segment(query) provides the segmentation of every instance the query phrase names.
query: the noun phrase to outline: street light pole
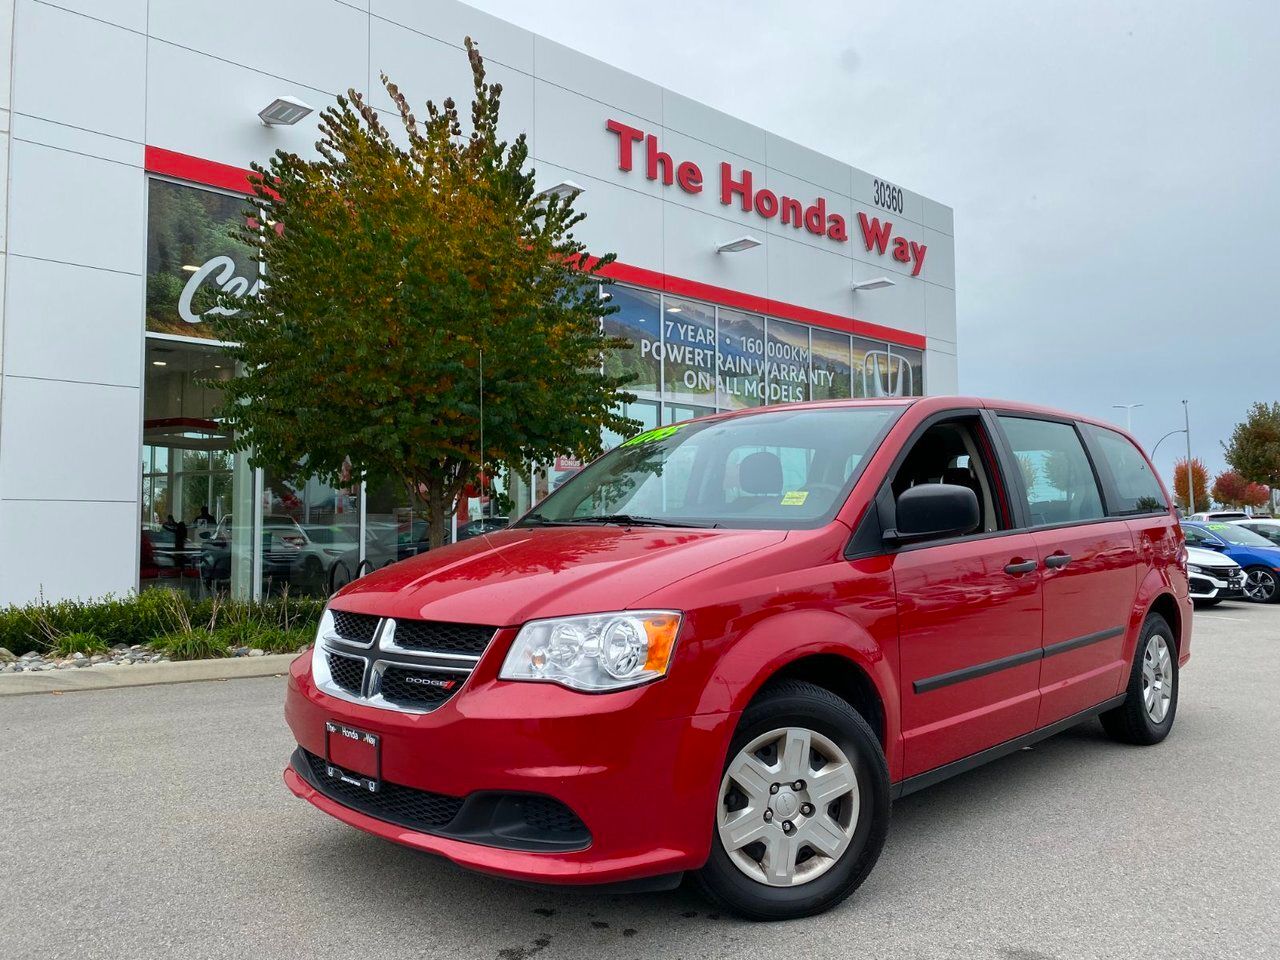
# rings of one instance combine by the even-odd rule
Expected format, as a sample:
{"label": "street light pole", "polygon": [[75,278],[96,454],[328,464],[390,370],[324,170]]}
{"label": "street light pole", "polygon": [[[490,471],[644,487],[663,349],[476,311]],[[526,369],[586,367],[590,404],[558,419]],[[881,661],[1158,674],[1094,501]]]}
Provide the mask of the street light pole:
{"label": "street light pole", "polygon": [[1189,507],[1188,514],[1192,516],[1196,511],[1195,504],[1191,452],[1191,444],[1189,426],[1188,402],[1185,398],[1182,402],[1184,409],[1184,419],[1186,438],[1186,448],[1187,452],[1186,463]]}
{"label": "street light pole", "polygon": [[1112,408],[1126,410],[1126,431],[1132,433],[1132,409],[1140,407],[1144,405],[1141,403],[1132,403],[1130,404],[1111,404]]}

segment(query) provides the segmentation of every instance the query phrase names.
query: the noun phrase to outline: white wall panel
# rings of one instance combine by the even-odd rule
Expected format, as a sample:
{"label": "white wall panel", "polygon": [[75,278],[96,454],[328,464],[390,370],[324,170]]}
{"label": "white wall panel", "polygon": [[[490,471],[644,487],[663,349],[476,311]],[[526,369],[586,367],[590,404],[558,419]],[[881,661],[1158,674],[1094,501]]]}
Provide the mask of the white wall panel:
{"label": "white wall panel", "polygon": [[123,139],[18,113],[13,115],[13,135],[16,140],[26,141],[71,152],[139,167],[143,166],[145,146],[139,141]]}
{"label": "white wall panel", "polygon": [[[771,167],[764,178],[756,181],[761,185],[766,185],[780,200],[785,196],[799,200],[802,206],[802,213],[817,202],[818,197],[824,198],[826,215],[821,221],[823,233],[812,233],[803,225],[798,229],[790,223],[783,224],[781,211],[772,219],[759,218],[758,222],[765,225],[769,232],[818,249],[826,253],[833,253],[845,258],[854,255],[851,246],[855,239],[856,223],[851,220],[852,208],[850,198],[844,193],[830,190]],[[825,231],[831,214],[842,216],[849,241],[842,243],[827,236]]]}
{"label": "white wall panel", "polygon": [[705,142],[761,165],[766,164],[765,133],[763,129],[672,91],[663,89],[663,126],[670,131],[675,131]]}
{"label": "white wall panel", "polygon": [[955,355],[932,347],[925,351],[925,370],[926,390],[931,395],[952,395],[960,393],[957,374],[957,360]]}
{"label": "white wall panel", "polygon": [[663,228],[664,206],[657,198],[627,190],[549,165],[539,165],[537,183],[548,186],[568,178],[586,188],[575,206],[588,216],[575,230],[576,235],[595,254],[614,252],[621,263],[662,271],[663,267]]}
{"label": "white wall panel", "polygon": [[673,204],[667,204],[664,215],[664,256],[667,272],[681,278],[707,283],[744,293],[765,296],[769,294],[768,259],[768,241],[763,231],[756,231],[757,238],[763,241],[761,246],[734,253],[716,253],[716,246],[741,235],[743,231],[719,219]]}
{"label": "white wall panel", "polygon": [[553,165],[634,190],[657,196],[662,189],[656,181],[648,181],[643,174],[643,152],[635,153],[633,169],[628,173],[618,169],[618,136],[606,129],[606,122],[610,119],[651,132],[660,133],[659,126],[624,110],[607,106],[589,98],[538,79],[534,87],[535,130],[533,139],[537,161]]}
{"label": "white wall panel", "polygon": [[14,111],[138,142],[144,138],[145,40],[140,34],[32,0],[22,0],[17,9],[13,75]]}
{"label": "white wall panel", "polygon": [[[917,334],[926,334],[925,305],[925,284],[919,281],[907,279],[898,279],[894,286],[869,290],[849,291],[850,302],[853,315],[861,320]],[[884,272],[854,260],[853,267],[853,281],[867,280],[884,275]]]}
{"label": "white wall panel", "polygon": [[[685,207],[703,214],[742,225],[741,230],[733,235],[750,232],[763,239],[766,222],[753,211],[742,211],[740,195],[734,193],[731,204],[722,204],[720,197],[721,175],[720,166],[723,161],[731,164],[733,180],[741,182],[743,168],[752,170],[754,191],[765,185],[765,167],[759,163],[675,131],[654,129],[659,151],[671,155],[673,179],[682,160],[697,163],[703,178],[703,189],[697,193],[687,193],[675,182],[668,186],[663,184],[661,166],[654,166],[659,179],[652,181],[647,180],[646,149],[642,143],[635,147],[635,169],[628,175],[633,179],[658,186],[659,195],[670,205]],[[616,136],[608,133],[611,149],[616,143]],[[718,229],[733,231],[734,227],[727,225]],[[610,157],[616,162],[616,153]]]}
{"label": "white wall panel", "polygon": [[954,241],[952,237],[925,227],[924,238],[928,246],[925,264],[920,276],[928,281],[954,290],[955,282]]}
{"label": "white wall panel", "polygon": [[11,151],[11,173],[9,250],[16,254],[135,273],[142,273],[146,253],[143,216],[144,178],[139,168],[14,140]]}
{"label": "white wall panel", "polygon": [[[470,131],[470,106],[473,95],[473,77],[466,55],[462,49],[375,17],[371,23],[368,89],[377,107],[391,110],[392,104],[381,84],[380,73],[384,72],[403,92],[420,121],[426,118],[425,101],[431,99],[438,105],[448,97],[453,97],[461,113],[464,131]],[[486,81],[503,85],[501,97],[500,134],[511,141],[522,132],[532,134],[534,115],[532,77],[496,62],[486,62]],[[388,126],[399,126],[398,115],[387,119]]]}
{"label": "white wall panel", "polygon": [[139,387],[144,281],[141,276],[14,256],[9,259],[7,299],[9,322],[6,329],[4,371],[10,375],[132,386]]}
{"label": "white wall panel", "polygon": [[[246,168],[251,160],[263,161],[278,148],[304,156],[314,156],[318,111],[332,100],[330,93],[290,83],[166,43],[150,41],[147,86],[147,121],[146,140],[148,144]],[[287,94],[298,97],[318,110],[295,126],[266,127],[258,120],[257,113],[276,97]]]}
{"label": "white wall panel", "polygon": [[368,16],[350,6],[330,0],[273,0],[267,12],[260,0],[220,0],[216,8],[200,3],[157,0],[151,4],[150,25],[151,36],[292,82],[335,94],[367,83]]}
{"label": "white wall panel", "polygon": [[766,133],[766,157],[770,167],[807,181],[828,191],[841,194],[848,194],[851,174],[849,165],[840,161],[771,133]]}
{"label": "white wall panel", "polygon": [[954,290],[931,283],[925,283],[925,319],[929,338],[954,342],[957,338],[956,309],[956,298]]}
{"label": "white wall panel", "polygon": [[26,604],[42,596],[46,601],[125,594],[134,588],[137,576],[139,527],[137,503],[56,502],[46,501],[0,501],[0,604]]}
{"label": "white wall panel", "polygon": [[847,317],[853,317],[850,288],[850,261],[839,253],[822,251],[801,243],[777,236],[769,238],[767,263],[769,296],[773,299]]}
{"label": "white wall panel", "polygon": [[658,85],[540,36],[535,36],[535,58],[537,79],[564,87],[647,120],[652,125],[662,125],[662,90]]}
{"label": "white wall panel", "polygon": [[148,0],[47,0],[54,5],[141,33],[145,33],[147,26]]}
{"label": "white wall panel", "polygon": [[497,62],[529,74],[534,73],[534,35],[510,23],[454,0],[369,0],[369,8],[375,16],[397,23],[460,48],[468,34],[475,41],[487,64]]}
{"label": "white wall panel", "polygon": [[924,214],[923,221],[925,226],[949,236],[954,235],[953,212],[952,208],[944,205],[928,198],[921,198]]}
{"label": "white wall panel", "polygon": [[[916,224],[922,224],[924,219],[922,205],[924,200],[921,196],[879,176],[857,168],[851,168],[850,193],[855,202],[863,205],[868,209],[875,209],[882,217],[887,216],[897,219],[908,220]],[[875,202],[875,184],[877,180],[900,189],[902,196],[902,213],[878,207]]]}
{"label": "white wall panel", "polygon": [[[850,247],[853,258],[871,265],[876,274],[888,274],[911,278],[916,263],[910,259],[904,263],[894,258],[894,239],[898,237],[926,246],[922,268],[918,278],[928,278],[940,283],[939,276],[945,276],[950,286],[951,269],[937,262],[943,257],[935,257],[926,229],[920,224],[876,207],[863,204],[855,200],[852,207],[850,223]],[[867,215],[869,229],[874,231],[878,220],[881,229],[887,223],[891,225],[883,255],[877,242],[868,249],[859,218],[860,213]]]}
{"label": "white wall panel", "polygon": [[140,448],[140,391],[135,388],[4,376],[4,430],[0,437],[0,497],[4,499],[107,500],[136,502]]}

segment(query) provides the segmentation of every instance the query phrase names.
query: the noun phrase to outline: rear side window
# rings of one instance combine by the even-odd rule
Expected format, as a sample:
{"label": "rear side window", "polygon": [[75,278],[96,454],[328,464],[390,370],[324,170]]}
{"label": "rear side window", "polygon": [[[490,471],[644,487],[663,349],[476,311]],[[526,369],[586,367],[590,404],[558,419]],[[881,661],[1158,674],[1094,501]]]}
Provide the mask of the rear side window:
{"label": "rear side window", "polygon": [[1102,518],[1104,514],[1099,488],[1090,462],[1074,426],[1068,423],[1002,415],[998,418],[1017,460],[1031,526],[1081,522]]}
{"label": "rear side window", "polygon": [[1117,512],[1124,514],[1140,514],[1167,511],[1168,505],[1164,493],[1142,454],[1130,440],[1115,431],[1091,425],[1085,425],[1110,470],[1120,501]]}

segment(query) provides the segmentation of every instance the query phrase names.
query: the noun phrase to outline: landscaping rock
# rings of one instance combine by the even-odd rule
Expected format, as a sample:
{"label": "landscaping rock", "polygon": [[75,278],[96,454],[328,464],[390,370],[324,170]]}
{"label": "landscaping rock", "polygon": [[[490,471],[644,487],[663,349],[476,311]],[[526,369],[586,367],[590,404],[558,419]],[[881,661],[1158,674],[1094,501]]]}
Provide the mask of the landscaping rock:
{"label": "landscaping rock", "polygon": [[0,663],[7,664],[15,662],[18,658],[8,649],[4,647],[0,647]]}
{"label": "landscaping rock", "polygon": [[248,655],[251,657],[256,657],[263,656],[265,652],[263,649],[254,648],[250,650]]}

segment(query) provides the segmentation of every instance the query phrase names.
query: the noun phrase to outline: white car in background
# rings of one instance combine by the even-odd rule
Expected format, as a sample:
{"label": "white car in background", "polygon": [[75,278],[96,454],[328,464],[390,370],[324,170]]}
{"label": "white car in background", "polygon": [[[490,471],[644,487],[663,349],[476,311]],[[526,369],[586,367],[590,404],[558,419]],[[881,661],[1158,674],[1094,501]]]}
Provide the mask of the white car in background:
{"label": "white car in background", "polygon": [[1214,606],[1224,600],[1235,599],[1244,599],[1245,574],[1240,565],[1234,560],[1214,550],[1187,545],[1188,561],[1189,591],[1194,604],[1197,608]]}
{"label": "white car in background", "polygon": [[1231,522],[1251,519],[1248,513],[1236,510],[1223,510],[1221,511],[1204,511],[1195,513],[1182,519],[1201,522]]}

